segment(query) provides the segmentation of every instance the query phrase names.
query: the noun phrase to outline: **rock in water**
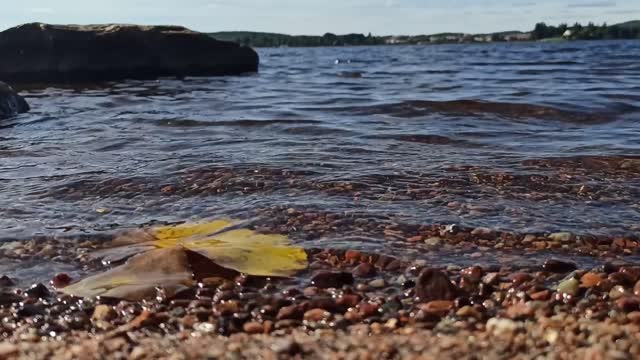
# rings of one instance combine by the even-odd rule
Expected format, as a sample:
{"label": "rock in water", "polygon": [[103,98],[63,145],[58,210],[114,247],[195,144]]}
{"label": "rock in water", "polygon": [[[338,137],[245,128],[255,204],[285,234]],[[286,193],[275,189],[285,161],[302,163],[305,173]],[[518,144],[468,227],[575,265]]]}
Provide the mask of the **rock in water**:
{"label": "rock in water", "polygon": [[23,97],[17,94],[12,87],[0,81],[0,119],[6,118],[17,115],[17,114],[24,113],[30,110],[29,106]]}
{"label": "rock in water", "polygon": [[0,33],[0,78],[10,81],[26,83],[68,83],[88,81],[103,81],[125,79],[150,79],[166,76],[205,76],[232,75],[258,71],[258,54],[253,49],[230,42],[219,41],[206,34],[197,32],[178,26],[105,25],[53,25],[38,23],[31,23],[11,28]]}
{"label": "rock in water", "polygon": [[427,268],[421,272],[416,283],[415,290],[417,297],[424,302],[428,302],[438,300],[454,300],[459,293],[459,289],[454,285],[446,274],[440,270]]}

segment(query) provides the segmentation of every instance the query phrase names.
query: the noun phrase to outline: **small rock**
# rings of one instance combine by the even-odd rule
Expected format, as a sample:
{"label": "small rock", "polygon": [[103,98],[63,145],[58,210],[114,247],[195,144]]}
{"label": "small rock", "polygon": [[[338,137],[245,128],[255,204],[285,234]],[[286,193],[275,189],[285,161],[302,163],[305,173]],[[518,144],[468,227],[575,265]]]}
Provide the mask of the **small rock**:
{"label": "small rock", "polygon": [[319,322],[328,319],[331,315],[332,314],[323,309],[316,308],[305,312],[303,317],[304,321],[311,322]]}
{"label": "small rock", "polygon": [[51,281],[51,284],[54,288],[59,289],[63,288],[69,285],[72,281],[72,279],[68,274],[64,273],[60,273],[55,275]]}
{"label": "small rock", "polygon": [[17,355],[19,351],[19,348],[15,345],[7,341],[0,343],[0,359],[7,359],[10,357]]}
{"label": "small rock", "polygon": [[557,233],[553,233],[548,236],[549,239],[553,241],[564,243],[570,242],[573,238],[574,236],[572,233],[568,232],[559,232]]}
{"label": "small rock", "polygon": [[252,334],[260,334],[264,333],[264,328],[262,324],[257,322],[248,322],[243,325],[243,329],[245,333]]}
{"label": "small rock", "polygon": [[440,245],[442,241],[443,240],[439,237],[430,237],[425,240],[425,244],[429,246],[435,247]]}
{"label": "small rock", "polygon": [[10,287],[15,285],[14,281],[12,279],[5,275],[4,275],[0,277],[0,287]]}
{"label": "small rock", "polygon": [[311,278],[311,282],[313,286],[320,288],[340,288],[345,285],[352,285],[354,281],[353,274],[346,272],[336,272],[322,271],[317,273]]}
{"label": "small rock", "polygon": [[379,313],[379,306],[376,304],[366,302],[368,303],[364,303],[360,304],[359,309],[359,314],[364,317],[369,317],[375,315]]}
{"label": "small rock", "polygon": [[553,259],[547,259],[543,265],[543,270],[554,273],[567,273],[576,270],[577,268],[576,264],[559,260]]}
{"label": "small rock", "polygon": [[626,292],[624,287],[619,285],[615,286],[609,291],[609,296],[612,300],[616,300],[621,298],[621,297],[625,295]]}
{"label": "small rock", "polygon": [[453,301],[443,300],[437,300],[435,301],[431,301],[425,304],[419,305],[419,309],[430,314],[440,315],[441,316],[445,315],[451,311],[454,307]]}
{"label": "small rock", "polygon": [[474,283],[478,283],[482,278],[483,274],[484,276],[484,271],[482,267],[478,266],[474,266],[462,270],[461,272],[462,276],[470,280]]}
{"label": "small rock", "polygon": [[500,277],[499,273],[493,272],[494,273],[489,273],[485,275],[482,279],[482,282],[486,285],[495,285],[499,282],[500,278]]}
{"label": "small rock", "polygon": [[522,324],[521,324],[509,319],[492,318],[487,321],[486,327],[488,331],[492,332],[495,335],[507,335],[512,334],[522,327]]}
{"label": "small rock", "polygon": [[353,276],[361,278],[371,277],[372,276],[376,273],[375,269],[371,264],[367,263],[362,263],[354,268],[352,271]]}
{"label": "small rock", "polygon": [[471,235],[476,236],[482,239],[491,240],[495,239],[496,236],[494,231],[488,228],[482,227],[481,227],[474,229],[471,233]]}
{"label": "small rock", "polygon": [[16,304],[22,301],[23,299],[22,297],[16,294],[9,292],[0,292],[0,305],[9,305]]}
{"label": "small rock", "polygon": [[638,297],[632,296],[625,296],[620,298],[616,301],[616,305],[621,311],[628,312],[632,312],[640,310],[640,300]]}
{"label": "small rock", "polygon": [[557,291],[561,293],[573,296],[577,295],[579,290],[579,281],[573,277],[564,280],[559,283],[557,287]]}
{"label": "small rock", "polygon": [[580,280],[582,286],[586,288],[591,288],[595,287],[602,281],[602,277],[598,274],[592,272],[588,272],[583,275]]}
{"label": "small rock", "polygon": [[548,290],[544,290],[540,291],[530,294],[531,299],[535,301],[544,301],[549,300],[551,296],[551,292]]}
{"label": "small rock", "polygon": [[361,301],[361,297],[359,295],[355,294],[343,294],[343,295],[339,297],[336,301],[337,305],[345,308],[349,308],[354,307]]}
{"label": "small rock", "polygon": [[635,287],[634,285],[633,291],[636,296],[640,296],[640,281],[636,282]]}
{"label": "small rock", "polygon": [[507,308],[506,313],[509,318],[515,320],[531,317],[534,313],[534,309],[529,306],[526,303],[520,302],[512,305]]}
{"label": "small rock", "polygon": [[303,318],[304,312],[303,310],[300,306],[296,305],[289,305],[291,306],[286,306],[281,308],[278,313],[276,319],[279,320],[284,320],[288,319],[299,320]]}
{"label": "small rock", "polygon": [[523,272],[518,272],[512,275],[512,282],[514,286],[518,286],[523,284],[532,280],[533,278],[530,274]]}
{"label": "small rock", "polygon": [[456,312],[456,316],[463,317],[472,317],[477,319],[481,317],[481,315],[474,307],[467,305],[461,308]]}
{"label": "small rock", "polygon": [[303,349],[299,343],[294,340],[290,339],[283,339],[272,345],[271,349],[276,353],[282,355],[293,356],[298,355],[303,353]]}
{"label": "small rock", "polygon": [[99,305],[95,307],[92,317],[92,320],[99,321],[110,321],[116,318],[117,317],[117,313],[113,308],[112,306],[106,305]]}
{"label": "small rock", "polygon": [[384,279],[376,279],[367,284],[373,288],[384,288],[386,285],[386,283]]}
{"label": "small rock", "polygon": [[136,346],[131,352],[128,357],[132,360],[136,360],[143,359],[147,354],[147,350],[142,346]]}
{"label": "small rock", "polygon": [[458,296],[459,290],[451,281],[447,274],[437,269],[424,269],[419,276],[415,288],[415,293],[421,301],[426,302],[437,300],[453,300]]}
{"label": "small rock", "polygon": [[31,298],[44,298],[49,297],[50,293],[46,286],[45,287],[42,283],[38,283],[38,284],[33,285],[28,289],[25,292],[26,295]]}

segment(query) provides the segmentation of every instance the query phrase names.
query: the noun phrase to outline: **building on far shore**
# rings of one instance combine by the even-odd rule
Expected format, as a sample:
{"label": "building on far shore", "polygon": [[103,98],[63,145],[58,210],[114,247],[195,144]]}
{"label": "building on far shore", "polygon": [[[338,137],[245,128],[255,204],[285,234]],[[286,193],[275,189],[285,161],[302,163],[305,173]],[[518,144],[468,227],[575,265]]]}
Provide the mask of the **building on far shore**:
{"label": "building on far shore", "polygon": [[532,34],[530,33],[513,33],[509,34],[505,34],[504,37],[505,41],[527,41],[532,40]]}

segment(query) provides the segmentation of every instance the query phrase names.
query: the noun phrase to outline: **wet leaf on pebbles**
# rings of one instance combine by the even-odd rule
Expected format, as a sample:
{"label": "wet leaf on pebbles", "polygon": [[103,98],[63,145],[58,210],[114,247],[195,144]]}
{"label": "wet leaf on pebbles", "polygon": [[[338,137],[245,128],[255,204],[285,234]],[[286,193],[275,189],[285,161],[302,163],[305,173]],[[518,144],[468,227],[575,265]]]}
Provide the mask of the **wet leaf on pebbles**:
{"label": "wet leaf on pebbles", "polygon": [[68,294],[81,297],[92,297],[99,296],[133,300],[138,300],[155,296],[158,288],[162,288],[167,296],[171,297],[183,289],[195,286],[196,280],[214,276],[228,277],[239,272],[257,276],[288,277],[307,267],[307,254],[302,248],[291,246],[286,235],[260,234],[252,230],[235,228],[238,223],[230,220],[215,220],[208,222],[158,227],[127,233],[113,241],[114,248],[100,252],[100,256],[114,259],[123,254],[129,255],[136,252],[141,252],[131,258],[124,264],[100,274],[95,275],[65,287],[61,291]]}

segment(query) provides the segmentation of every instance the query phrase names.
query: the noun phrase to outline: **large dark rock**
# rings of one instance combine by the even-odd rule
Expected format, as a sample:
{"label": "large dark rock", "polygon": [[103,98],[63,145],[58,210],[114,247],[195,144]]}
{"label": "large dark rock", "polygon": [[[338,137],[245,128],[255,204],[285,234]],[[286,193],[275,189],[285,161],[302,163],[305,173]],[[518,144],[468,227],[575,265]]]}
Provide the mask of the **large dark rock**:
{"label": "large dark rock", "polygon": [[207,35],[177,26],[99,25],[53,25],[38,23],[29,23],[0,32],[0,78],[7,81],[25,83],[63,83],[127,79],[150,79],[166,76],[205,76],[232,75],[257,71],[259,61],[257,53],[253,49],[230,42],[219,41]]}
{"label": "large dark rock", "polygon": [[17,114],[24,113],[30,110],[29,106],[23,97],[16,93],[13,88],[6,84],[0,81],[0,119],[1,119],[17,115]]}

